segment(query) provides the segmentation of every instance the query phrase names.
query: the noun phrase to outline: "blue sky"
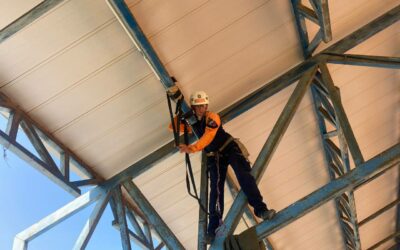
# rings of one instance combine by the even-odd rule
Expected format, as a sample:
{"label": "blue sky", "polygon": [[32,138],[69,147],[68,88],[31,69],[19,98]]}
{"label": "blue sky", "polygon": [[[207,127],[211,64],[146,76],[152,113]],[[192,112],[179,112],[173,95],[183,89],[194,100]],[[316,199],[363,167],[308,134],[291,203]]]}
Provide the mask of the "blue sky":
{"label": "blue sky", "polygon": [[[16,234],[22,231],[63,206],[74,199],[74,197],[35,169],[9,151],[5,150],[0,144],[0,250],[12,249],[13,239]],[[93,204],[41,235],[31,241],[28,245],[28,250],[72,249],[86,221],[89,217],[95,205]],[[108,205],[102,216],[86,249],[103,250],[122,249],[119,231],[111,227],[112,213]],[[30,150],[31,146],[26,138],[21,134],[17,140]],[[5,125],[5,119],[0,117],[0,129],[4,131]],[[134,242],[131,242],[133,249],[139,249]]]}

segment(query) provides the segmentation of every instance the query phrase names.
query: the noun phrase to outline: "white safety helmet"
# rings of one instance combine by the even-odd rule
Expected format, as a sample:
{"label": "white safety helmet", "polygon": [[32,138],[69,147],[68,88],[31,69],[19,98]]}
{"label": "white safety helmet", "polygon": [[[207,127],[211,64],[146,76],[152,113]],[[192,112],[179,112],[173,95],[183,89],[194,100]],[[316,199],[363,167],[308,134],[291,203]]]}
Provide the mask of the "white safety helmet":
{"label": "white safety helmet", "polygon": [[203,91],[197,91],[193,93],[192,94],[190,97],[190,103],[192,106],[201,105],[209,104],[209,98],[207,94]]}

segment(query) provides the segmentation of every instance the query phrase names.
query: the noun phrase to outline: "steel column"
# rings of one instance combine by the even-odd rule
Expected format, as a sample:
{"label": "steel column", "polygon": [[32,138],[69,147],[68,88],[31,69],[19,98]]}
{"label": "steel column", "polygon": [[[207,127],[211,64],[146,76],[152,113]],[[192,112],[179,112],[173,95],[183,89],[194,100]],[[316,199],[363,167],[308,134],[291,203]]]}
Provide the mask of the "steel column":
{"label": "steel column", "polygon": [[312,193],[277,213],[274,219],[270,221],[265,221],[256,226],[256,230],[258,238],[261,239],[273,233],[309,212],[317,208],[330,200],[339,196],[344,192],[352,189],[357,185],[367,180],[379,172],[384,170],[394,164],[398,164],[400,161],[400,142],[377,155],[371,159],[361,164],[356,168],[352,170],[347,174],[330,182]]}
{"label": "steel column", "polygon": [[[200,191],[199,196],[201,204],[205,209],[208,209],[208,179],[206,159],[207,159],[206,155],[202,151],[201,164],[201,168],[200,187]],[[206,250],[207,248],[207,244],[205,238],[207,230],[207,215],[205,211],[200,207],[199,208],[198,230],[198,240],[197,249],[200,250]]]}

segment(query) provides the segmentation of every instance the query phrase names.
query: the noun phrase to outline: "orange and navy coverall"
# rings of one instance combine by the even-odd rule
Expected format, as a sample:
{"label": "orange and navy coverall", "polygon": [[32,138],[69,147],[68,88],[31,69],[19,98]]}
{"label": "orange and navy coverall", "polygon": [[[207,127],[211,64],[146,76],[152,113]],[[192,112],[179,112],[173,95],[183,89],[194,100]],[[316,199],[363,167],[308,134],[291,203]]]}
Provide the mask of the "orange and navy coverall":
{"label": "orange and navy coverall", "polygon": [[[208,235],[215,236],[215,230],[218,226],[223,214],[224,204],[224,183],[226,178],[227,166],[231,165],[242,189],[246,195],[249,203],[255,210],[255,215],[268,208],[263,200],[254,178],[250,173],[251,169],[250,164],[243,155],[237,143],[233,139],[220,153],[220,149],[231,136],[223,129],[219,115],[215,113],[207,111],[204,117],[191,126],[195,132],[199,137],[198,141],[188,147],[192,153],[204,150],[207,154],[213,152],[215,155],[207,157],[207,164],[210,177],[209,219],[208,230]],[[217,209],[217,201],[218,199],[219,211]],[[180,129],[183,130],[183,124]]]}

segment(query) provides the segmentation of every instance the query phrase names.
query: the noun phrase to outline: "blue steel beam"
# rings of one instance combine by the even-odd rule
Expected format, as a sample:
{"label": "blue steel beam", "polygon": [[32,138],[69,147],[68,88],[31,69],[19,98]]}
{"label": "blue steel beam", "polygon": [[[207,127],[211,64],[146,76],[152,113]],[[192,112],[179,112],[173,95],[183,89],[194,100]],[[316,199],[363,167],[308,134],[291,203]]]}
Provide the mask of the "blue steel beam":
{"label": "blue steel beam", "polygon": [[145,237],[148,243],[148,245],[150,249],[154,249],[154,245],[152,237],[150,225],[146,222],[144,223],[143,224],[143,225],[146,237]]}
{"label": "blue steel beam", "polygon": [[7,126],[5,132],[9,137],[11,142],[12,141],[15,142],[16,140],[17,135],[21,119],[21,114],[20,112],[12,111],[9,114],[9,118],[7,124]]}
{"label": "blue steel beam", "polygon": [[300,10],[299,5],[301,5],[301,0],[291,0],[293,12],[295,17],[296,25],[298,32],[303,54],[304,58],[309,58],[311,55],[308,50],[309,42],[308,34],[304,15],[302,15]]}
{"label": "blue steel beam", "polygon": [[[312,93],[313,103],[319,126],[321,138],[323,145],[325,160],[329,175],[331,181],[342,176],[350,170],[348,155],[348,150],[345,144],[340,127],[339,122],[336,122],[336,114],[334,113],[335,118],[334,129],[336,133],[330,136],[326,136],[328,133],[325,122],[326,118],[321,114],[320,109],[324,100],[324,106],[329,107],[330,103],[328,100],[329,97],[324,95],[317,87],[312,86]],[[339,197],[335,199],[335,205],[344,243],[347,249],[361,249],[360,237],[357,223],[357,219],[353,191],[351,190],[344,193]],[[333,136],[337,137],[341,145],[340,149],[333,143],[331,139]]]}
{"label": "blue steel beam", "polygon": [[35,128],[29,123],[22,120],[20,123],[20,125],[24,131],[26,135],[37,152],[42,160],[43,161],[58,174],[62,177],[63,177],[61,172],[57,167],[55,163],[50,154],[44,145],[42,141],[35,130]]}
{"label": "blue steel beam", "polygon": [[121,187],[119,184],[113,191],[113,195],[116,207],[117,217],[118,222],[120,231],[121,239],[122,246],[123,250],[131,250],[131,246],[130,242],[128,229],[125,210],[125,206],[122,197]]}
{"label": "blue steel beam", "polygon": [[156,231],[168,248],[176,250],[181,249],[183,250],[185,248],[183,246],[172,232],[167,225],[157,213],[150,203],[149,203],[145,197],[132,181],[127,181],[123,183],[123,184],[129,195],[135,202],[143,213],[149,223],[153,226]]}
{"label": "blue steel beam", "polygon": [[[130,239],[134,241],[137,245],[139,247],[142,249],[150,249],[148,244],[149,243],[145,241],[140,237],[129,229],[128,228],[128,232]],[[120,226],[117,221],[113,221],[112,224],[113,227],[119,231],[120,230]]]}
{"label": "blue steel beam", "polygon": [[320,29],[322,33],[322,38],[325,43],[327,43],[332,40],[332,35],[330,19],[329,10],[328,0],[311,0],[310,2],[315,10],[318,17],[319,22],[321,29]]}
{"label": "blue steel beam", "polygon": [[325,60],[329,63],[341,64],[346,65],[362,66],[377,67],[387,68],[400,69],[400,58],[398,57],[375,56],[367,55],[345,54],[329,53],[325,53],[320,55],[321,59]]}
{"label": "blue steel beam", "polygon": [[[251,172],[258,184],[269,163],[280,141],[287,129],[299,105],[316,73],[317,67],[314,67],[306,72],[297,85],[284,108],[272,130],[266,142],[262,148],[252,168]],[[228,235],[232,234],[238,223],[247,201],[243,191],[240,191],[238,195],[235,199],[224,220],[225,229],[214,241],[210,248],[211,249],[220,249],[223,245],[224,241]]]}
{"label": "blue steel beam", "polygon": [[101,198],[97,203],[90,216],[80,234],[73,248],[74,250],[78,250],[85,249],[98,223],[108,203],[111,193],[112,192],[109,192]]}
{"label": "blue steel beam", "polygon": [[133,226],[136,233],[145,243],[145,245],[147,245],[149,244],[148,240],[147,240],[145,235],[136,218],[132,212],[128,209],[127,212],[127,216],[129,220],[130,221],[132,226]]}
{"label": "blue steel beam", "polygon": [[97,201],[106,195],[110,187],[104,186],[99,186],[95,188],[80,196],[63,207],[54,212],[33,225],[21,232],[16,235],[14,242],[13,250],[17,250],[26,249],[28,242],[32,240],[60,223],[88,206],[93,203]]}
{"label": "blue steel beam", "polygon": [[84,180],[76,181],[72,181],[71,183],[79,187],[80,186],[84,186],[95,185],[99,184],[99,180],[95,179],[86,179]]}
{"label": "blue steel beam", "polygon": [[2,29],[0,31],[0,43],[4,42],[6,40],[10,37],[30,24],[63,1],[64,0],[44,0],[39,4],[23,15]]}
{"label": "blue steel beam", "polygon": [[356,168],[352,170],[347,174],[326,184],[322,187],[286,208],[277,213],[273,220],[263,222],[256,226],[256,230],[258,239],[261,239],[277,231],[292,222],[303,216],[307,213],[315,209],[334,198],[338,197],[343,193],[354,188],[356,186],[364,182],[378,173],[400,162],[400,142],[382,152],[371,159],[361,164]]}
{"label": "blue steel beam", "polygon": [[[61,152],[60,155],[60,170],[63,176],[64,176],[67,181],[70,181],[70,159],[68,153],[64,152]],[[79,186],[78,184],[77,186]],[[76,186],[76,183],[75,184]]]}
{"label": "blue steel beam", "polygon": [[320,63],[319,65],[322,75],[323,80],[328,90],[330,98],[332,102],[336,115],[339,124],[343,133],[356,166],[364,162],[364,159],[351,127],[345,112],[340,98],[339,91],[334,85],[328,69],[325,63]]}
{"label": "blue steel beam", "polygon": [[155,249],[156,250],[161,250],[165,245],[162,241]]}
{"label": "blue steel beam", "polygon": [[[311,0],[310,2],[314,10],[312,10],[302,4],[301,0],[291,0],[293,13],[295,18],[297,30],[298,32],[303,54],[306,59],[312,56],[312,54],[321,42],[323,41],[326,43],[332,40],[332,35],[330,21],[328,4],[327,0]],[[306,18],[318,25],[320,27],[318,31],[310,43],[305,20]]]}
{"label": "blue steel beam", "polygon": [[[297,7],[299,14],[305,17],[314,23],[318,25],[319,23],[318,17],[315,11],[309,8],[308,7],[301,4],[297,4]],[[293,0],[292,3],[293,5]]]}
{"label": "blue steel beam", "polygon": [[[144,57],[152,69],[163,85],[165,89],[167,89],[175,85],[174,81],[171,78],[158,56],[143,32],[129,9],[124,0],[107,0],[107,2],[117,18],[127,32],[129,36],[136,46],[142,53]],[[192,110],[186,102],[182,102],[182,109],[184,113],[188,113]],[[189,118],[191,124],[196,121],[194,115]]]}

